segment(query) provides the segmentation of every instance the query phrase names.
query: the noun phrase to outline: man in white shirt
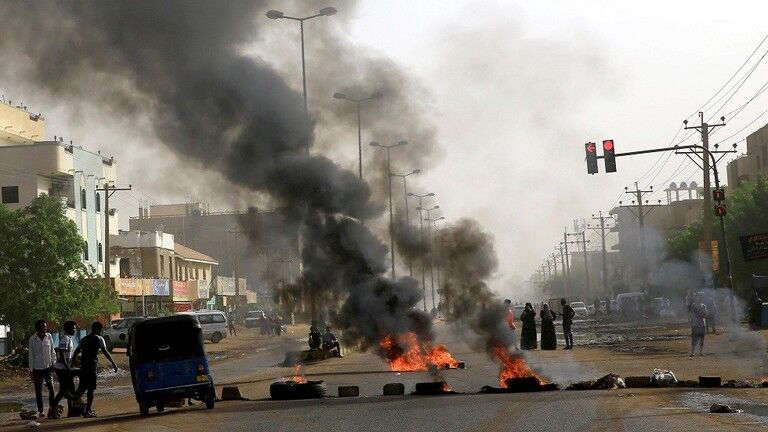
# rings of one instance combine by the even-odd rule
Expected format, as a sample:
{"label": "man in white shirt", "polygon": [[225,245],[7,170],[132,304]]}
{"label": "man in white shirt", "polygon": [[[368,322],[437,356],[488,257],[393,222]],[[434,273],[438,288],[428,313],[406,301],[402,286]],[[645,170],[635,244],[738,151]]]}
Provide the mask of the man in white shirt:
{"label": "man in white shirt", "polygon": [[[53,406],[55,408],[63,398],[67,400],[68,413],[71,413],[73,400],[75,391],[73,377],[73,372],[70,370],[74,348],[73,338],[76,333],[77,327],[75,321],[66,321],[63,326],[64,331],[60,336],[58,348],[56,348],[56,361],[54,364],[54,368],[59,384],[59,390],[54,399]],[[58,418],[59,414],[56,409],[51,409],[48,415],[49,418]]]}
{"label": "man in white shirt", "polygon": [[54,391],[51,374],[55,356],[53,339],[50,333],[47,332],[47,323],[43,320],[38,320],[35,324],[36,333],[29,338],[29,369],[30,377],[34,383],[39,418],[44,417],[42,394],[42,384],[45,383],[49,393],[49,408],[54,408]]}

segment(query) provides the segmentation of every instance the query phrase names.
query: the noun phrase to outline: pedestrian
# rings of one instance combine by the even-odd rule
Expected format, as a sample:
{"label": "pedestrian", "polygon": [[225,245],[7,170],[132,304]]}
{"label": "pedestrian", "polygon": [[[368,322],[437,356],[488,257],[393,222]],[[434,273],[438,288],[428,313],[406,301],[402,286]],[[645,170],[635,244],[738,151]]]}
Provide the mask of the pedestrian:
{"label": "pedestrian", "polygon": [[232,336],[237,336],[237,333],[235,325],[235,320],[236,318],[234,310],[230,310],[229,314],[228,315],[228,325],[229,335]]}
{"label": "pedestrian", "polygon": [[556,317],[554,312],[550,309],[548,304],[544,303],[540,312],[541,324],[541,350],[555,350],[557,347],[557,342],[554,321]]}
{"label": "pedestrian", "polygon": [[562,316],[563,320],[562,321],[564,335],[565,341],[565,345],[564,349],[572,350],[574,345],[572,329],[573,319],[575,315],[575,312],[571,306],[567,302],[565,298],[561,299]]}
{"label": "pedestrian", "polygon": [[505,299],[504,302],[506,313],[506,324],[512,334],[512,349],[518,349],[517,337],[515,320],[514,307],[510,299]]}
{"label": "pedestrian", "polygon": [[526,350],[535,350],[537,347],[537,334],[535,318],[536,318],[536,313],[531,303],[526,303],[523,311],[521,315],[522,328],[521,335],[521,349]]}
{"label": "pedestrian", "polygon": [[758,330],[762,328],[762,308],[763,302],[758,293],[755,291],[752,296],[749,307],[749,325],[752,330]]}
{"label": "pedestrian", "polygon": [[76,333],[77,327],[75,321],[68,321],[63,324],[63,332],[60,336],[58,346],[55,351],[57,360],[54,364],[54,368],[59,384],[59,389],[54,399],[53,405],[53,409],[49,410],[48,418],[59,418],[60,414],[57,409],[62,398],[67,400],[68,417],[72,411],[72,403],[75,389],[74,387],[73,374],[71,370],[72,358],[74,350],[73,338]]}
{"label": "pedestrian", "polygon": [[707,308],[708,316],[707,314],[706,321],[707,326],[706,330],[709,331],[711,327],[712,334],[717,334],[715,326],[717,312],[716,297],[714,290],[710,292],[706,293],[703,299],[703,303]]}
{"label": "pedestrian", "polygon": [[39,419],[45,417],[43,409],[42,386],[44,381],[48,390],[49,396],[49,412],[55,411],[54,397],[54,389],[52,383],[52,371],[55,357],[54,344],[52,336],[47,330],[47,322],[44,320],[39,320],[35,322],[35,333],[30,337],[28,347],[29,351],[28,356],[29,375],[33,382],[34,386]]}
{"label": "pedestrian", "polygon": [[703,357],[703,350],[704,338],[707,328],[706,320],[708,315],[707,306],[702,303],[700,294],[695,294],[691,309],[691,352],[690,357],[693,357],[696,345],[699,345],[699,355]]}
{"label": "pedestrian", "polygon": [[85,393],[87,393],[86,406],[82,416],[89,418],[96,417],[96,413],[92,409],[94,394],[97,384],[98,360],[99,351],[109,360],[113,367],[115,372],[119,370],[107,349],[105,341],[101,335],[103,328],[103,324],[95,320],[91,326],[91,333],[83,337],[73,355],[73,359],[76,359],[79,353],[81,353],[80,385],[76,393],[75,398],[79,398]]}

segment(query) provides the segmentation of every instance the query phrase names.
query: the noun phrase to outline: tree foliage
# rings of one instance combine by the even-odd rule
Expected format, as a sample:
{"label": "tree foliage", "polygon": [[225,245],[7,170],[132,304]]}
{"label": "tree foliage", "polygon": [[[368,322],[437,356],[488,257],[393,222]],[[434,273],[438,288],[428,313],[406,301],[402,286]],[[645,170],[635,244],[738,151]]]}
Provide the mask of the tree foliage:
{"label": "tree foliage", "polygon": [[[84,242],[77,230],[75,223],[66,218],[60,200],[43,195],[34,200],[25,208],[13,211],[0,204],[0,291],[0,322],[10,326],[16,335],[30,334],[35,320],[42,319],[57,322],[75,318],[90,319],[100,314],[113,312],[116,308],[115,296],[112,290],[106,288],[102,279],[93,279],[93,271],[82,262]],[[17,338],[16,343],[24,340]]]}
{"label": "tree foliage", "polygon": [[[751,275],[756,274],[768,275],[768,261],[764,260],[749,262],[745,262],[740,247],[739,237],[750,234],[763,233],[768,232],[768,179],[759,175],[754,182],[746,182],[737,189],[729,192],[726,202],[728,212],[724,220],[731,260],[734,286],[742,296],[748,296],[751,290]],[[690,260],[693,254],[698,248],[698,241],[702,239],[703,229],[703,223],[696,223],[689,226],[675,236],[669,239],[667,244],[670,257],[685,260]],[[723,286],[727,279],[727,264],[725,250],[720,233],[719,219],[715,217],[713,229],[714,239],[720,240],[719,255],[719,264],[720,270],[715,278],[716,284]]]}

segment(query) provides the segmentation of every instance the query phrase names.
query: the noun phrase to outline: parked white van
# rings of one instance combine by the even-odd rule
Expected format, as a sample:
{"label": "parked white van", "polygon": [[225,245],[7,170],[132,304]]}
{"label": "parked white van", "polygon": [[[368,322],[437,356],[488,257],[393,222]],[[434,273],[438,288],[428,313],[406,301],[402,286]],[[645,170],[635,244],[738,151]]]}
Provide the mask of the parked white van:
{"label": "parked white van", "polygon": [[226,316],[223,312],[216,310],[200,310],[196,311],[183,312],[180,314],[186,314],[196,316],[201,325],[203,338],[204,340],[208,340],[214,343],[219,343],[222,339],[227,337],[228,325]]}

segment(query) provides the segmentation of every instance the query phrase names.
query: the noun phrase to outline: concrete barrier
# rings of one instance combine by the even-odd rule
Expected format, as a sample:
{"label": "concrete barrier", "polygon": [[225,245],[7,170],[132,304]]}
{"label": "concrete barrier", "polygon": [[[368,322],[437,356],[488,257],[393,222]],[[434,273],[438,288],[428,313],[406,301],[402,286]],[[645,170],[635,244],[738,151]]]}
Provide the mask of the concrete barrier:
{"label": "concrete barrier", "polygon": [[712,388],[717,387],[721,387],[722,383],[721,382],[721,377],[717,376],[699,376],[699,387],[707,387]]}
{"label": "concrete barrier", "polygon": [[383,388],[383,395],[387,396],[400,395],[404,395],[405,391],[405,386],[401,383],[388,383]]}
{"label": "concrete barrier", "polygon": [[338,396],[341,397],[358,397],[359,395],[359,387],[357,386],[339,386],[338,389]]}
{"label": "concrete barrier", "polygon": [[636,388],[651,387],[651,381],[649,376],[629,376],[624,378],[624,381],[627,388]]}
{"label": "concrete barrier", "polygon": [[222,388],[221,400],[223,401],[240,400],[244,399],[240,392],[239,387],[235,386],[226,386]]}

